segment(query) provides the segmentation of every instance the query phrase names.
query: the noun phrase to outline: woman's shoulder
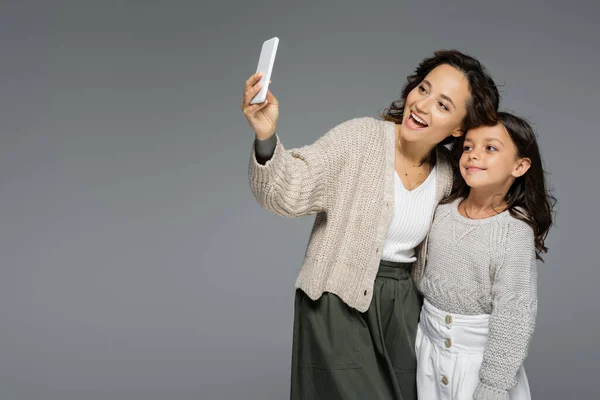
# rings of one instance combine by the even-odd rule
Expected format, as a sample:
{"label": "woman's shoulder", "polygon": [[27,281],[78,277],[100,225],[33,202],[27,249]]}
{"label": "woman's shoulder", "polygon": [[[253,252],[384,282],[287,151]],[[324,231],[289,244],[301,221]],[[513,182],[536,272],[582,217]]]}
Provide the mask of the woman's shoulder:
{"label": "woman's shoulder", "polygon": [[457,209],[459,204],[461,200],[463,199],[460,198],[456,199],[439,203],[436,208],[435,213],[436,218],[446,217],[451,215],[453,211]]}
{"label": "woman's shoulder", "polygon": [[447,147],[442,145],[438,145],[435,149],[436,155],[436,164],[440,165],[445,169],[447,173],[452,173],[452,156],[451,152]]}
{"label": "woman's shoulder", "polygon": [[356,155],[364,155],[366,147],[375,150],[376,148],[387,148],[391,145],[393,145],[394,129],[393,123],[385,121],[372,117],[358,117],[352,119],[346,120],[331,128],[325,136],[329,140],[336,144],[339,148]]}
{"label": "woman's shoulder", "polygon": [[394,127],[393,123],[372,117],[366,116],[349,119],[342,122],[333,128],[333,130],[342,131],[346,134],[353,134],[362,137],[373,135],[382,135],[391,130],[393,132]]}
{"label": "woman's shoulder", "polygon": [[436,167],[438,170],[438,181],[444,185],[443,198],[449,195],[453,184],[454,174],[452,163],[452,156],[450,150],[444,146],[439,145],[435,148],[436,154]]}

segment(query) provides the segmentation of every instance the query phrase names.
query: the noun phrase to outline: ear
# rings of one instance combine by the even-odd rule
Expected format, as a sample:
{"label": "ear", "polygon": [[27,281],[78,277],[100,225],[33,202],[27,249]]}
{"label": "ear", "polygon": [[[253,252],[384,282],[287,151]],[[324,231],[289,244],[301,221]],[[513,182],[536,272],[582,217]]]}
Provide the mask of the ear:
{"label": "ear", "polygon": [[528,158],[524,158],[520,159],[517,165],[513,171],[512,174],[515,178],[521,177],[522,176],[527,172],[531,165],[531,160]]}
{"label": "ear", "polygon": [[463,136],[464,132],[459,128],[455,128],[451,133],[451,136],[455,137],[459,137]]}

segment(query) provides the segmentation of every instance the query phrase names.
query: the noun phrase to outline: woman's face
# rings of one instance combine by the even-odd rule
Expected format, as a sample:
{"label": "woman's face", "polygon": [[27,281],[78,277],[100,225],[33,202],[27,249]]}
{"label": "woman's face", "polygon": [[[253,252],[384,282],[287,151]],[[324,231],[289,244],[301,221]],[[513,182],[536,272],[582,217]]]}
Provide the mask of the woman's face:
{"label": "woman's face", "polygon": [[467,112],[467,104],[471,95],[467,79],[461,71],[447,64],[442,64],[433,69],[408,95],[405,102],[404,119],[400,131],[403,139],[410,142],[418,142],[436,145],[451,135],[458,137],[462,135],[461,126]]}

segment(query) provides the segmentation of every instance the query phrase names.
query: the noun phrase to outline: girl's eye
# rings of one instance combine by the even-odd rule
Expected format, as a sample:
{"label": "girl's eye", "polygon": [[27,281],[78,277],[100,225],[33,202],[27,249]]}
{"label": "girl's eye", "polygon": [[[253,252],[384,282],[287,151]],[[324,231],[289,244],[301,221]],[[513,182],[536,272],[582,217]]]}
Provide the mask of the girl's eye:
{"label": "girl's eye", "polygon": [[487,146],[487,150],[491,152],[494,152],[498,150],[493,146]]}
{"label": "girl's eye", "polygon": [[470,146],[467,145],[463,146],[463,151],[467,151],[471,150],[471,146]]}
{"label": "girl's eye", "polygon": [[439,105],[443,110],[448,111],[448,107],[443,103],[442,102],[438,102]]}

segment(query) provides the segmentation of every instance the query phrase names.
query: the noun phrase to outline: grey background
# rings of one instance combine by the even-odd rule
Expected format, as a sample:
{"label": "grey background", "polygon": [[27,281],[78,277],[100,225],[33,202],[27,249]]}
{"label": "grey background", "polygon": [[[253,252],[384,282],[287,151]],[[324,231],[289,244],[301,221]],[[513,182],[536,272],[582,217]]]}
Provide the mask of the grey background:
{"label": "grey background", "polygon": [[598,197],[597,178],[599,79],[597,6],[591,1],[475,1],[315,2],[253,1],[203,3],[198,1],[2,1],[0,5],[0,307],[0,399],[88,400],[105,399],[282,399],[288,396],[294,282],[304,251],[313,218],[290,221],[263,211],[251,196],[247,181],[247,163],[253,136],[239,108],[244,82],[255,70],[262,41],[276,35],[281,40],[271,87],[281,103],[279,131],[287,147],[309,144],[333,126],[349,118],[376,114],[398,96],[405,79],[421,59],[441,48],[457,48],[479,58],[503,87],[503,106],[534,121],[559,203],[558,226],[549,234],[547,263],[540,265],[540,303],[538,325],[526,365],[534,399],[598,398],[598,287],[600,276],[597,258]]}

